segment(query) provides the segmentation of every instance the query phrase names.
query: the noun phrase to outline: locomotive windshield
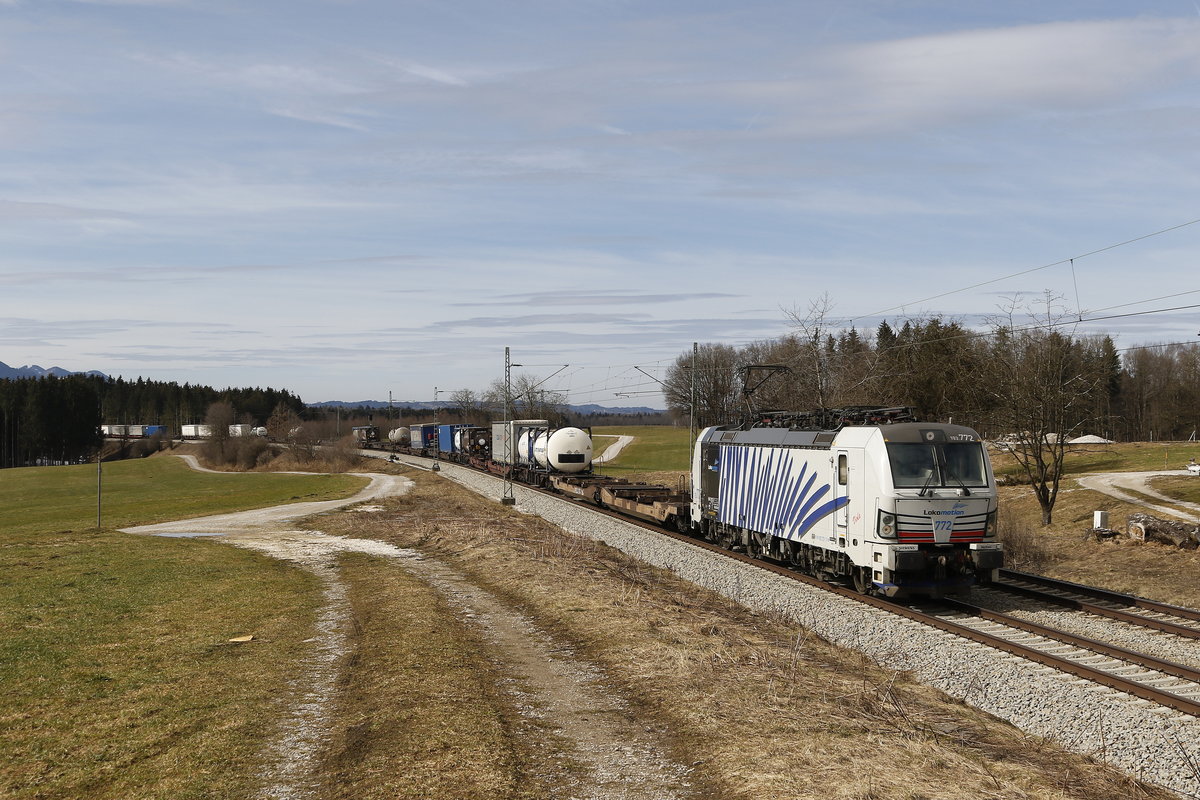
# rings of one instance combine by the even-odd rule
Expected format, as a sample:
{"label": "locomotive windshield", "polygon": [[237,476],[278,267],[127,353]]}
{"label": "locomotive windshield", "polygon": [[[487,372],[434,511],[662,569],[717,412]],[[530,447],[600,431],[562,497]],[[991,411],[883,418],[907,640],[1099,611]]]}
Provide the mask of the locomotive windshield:
{"label": "locomotive windshield", "polygon": [[889,442],[887,446],[894,486],[898,488],[919,488],[923,489],[944,488],[984,487],[989,484],[980,442],[894,443]]}

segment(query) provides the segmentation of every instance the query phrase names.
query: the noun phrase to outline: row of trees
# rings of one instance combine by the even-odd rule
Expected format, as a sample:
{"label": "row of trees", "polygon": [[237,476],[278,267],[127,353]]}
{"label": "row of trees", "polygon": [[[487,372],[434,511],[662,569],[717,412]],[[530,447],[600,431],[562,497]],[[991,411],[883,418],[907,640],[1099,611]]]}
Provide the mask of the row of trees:
{"label": "row of trees", "polygon": [[139,377],[136,381],[92,377],[100,397],[103,422],[117,424],[163,424],[178,432],[183,424],[202,423],[212,403],[227,402],[238,410],[239,417],[258,425],[262,425],[281,403],[298,415],[304,411],[305,405],[298,396],[288,391],[269,388],[227,388],[219,390],[207,386],[145,380]]}
{"label": "row of trees", "polygon": [[[680,420],[694,412],[698,426],[730,423],[755,409],[798,410],[855,406],[912,406],[919,419],[967,424],[988,438],[1007,440],[1042,505],[1044,523],[1050,521],[1067,440],[1088,432],[1111,439],[1189,439],[1200,426],[1196,399],[1200,394],[1200,345],[1134,349],[1122,358],[1108,335],[1075,335],[1057,312],[1054,298],[1047,297],[1037,314],[1012,302],[983,332],[967,330],[958,322],[939,317],[906,320],[897,328],[885,321],[871,334],[836,327],[829,322],[830,302],[824,297],[802,314],[792,314],[792,333],[738,348],[715,343],[681,354],[667,371],[665,394],[670,410]],[[757,378],[747,379],[747,365],[772,365],[788,370],[747,397]]]}
{"label": "row of trees", "polygon": [[49,376],[42,379],[0,380],[0,468],[45,464],[76,463],[93,455],[99,443],[98,428],[100,424],[99,397],[94,380],[78,376],[60,378]]}
{"label": "row of trees", "polygon": [[214,403],[237,410],[235,421],[262,424],[277,413],[297,420],[306,408],[298,396],[283,390],[252,388],[228,388],[220,391],[206,386],[139,380],[108,379],[100,376],[74,375],[61,378],[54,377],[0,380],[0,468],[46,464],[73,463],[93,457],[100,444],[99,427],[103,423],[165,425],[177,435],[182,425],[204,421]]}

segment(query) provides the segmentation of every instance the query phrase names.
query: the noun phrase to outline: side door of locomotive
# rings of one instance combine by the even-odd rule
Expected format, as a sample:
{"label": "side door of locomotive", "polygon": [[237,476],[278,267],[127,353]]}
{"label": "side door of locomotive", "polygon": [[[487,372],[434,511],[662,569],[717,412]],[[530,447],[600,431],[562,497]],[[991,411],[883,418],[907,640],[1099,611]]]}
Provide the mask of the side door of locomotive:
{"label": "side door of locomotive", "polygon": [[844,548],[851,544],[857,545],[860,538],[858,531],[862,520],[865,497],[864,476],[864,455],[862,449],[839,449],[835,451],[834,478],[834,495],[837,505],[834,512],[836,534],[839,547]]}

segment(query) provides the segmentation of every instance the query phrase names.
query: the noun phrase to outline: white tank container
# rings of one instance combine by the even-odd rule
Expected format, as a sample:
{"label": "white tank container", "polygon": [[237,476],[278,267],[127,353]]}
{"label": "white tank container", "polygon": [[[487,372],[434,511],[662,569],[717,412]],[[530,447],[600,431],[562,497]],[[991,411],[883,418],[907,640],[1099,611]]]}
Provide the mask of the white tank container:
{"label": "white tank container", "polygon": [[590,435],[579,428],[569,427],[546,431],[539,431],[534,446],[534,457],[540,466],[559,472],[570,473],[585,471],[592,464],[593,447]]}
{"label": "white tank container", "polygon": [[534,441],[537,431],[533,430],[525,430],[520,435],[518,441],[515,459],[515,463],[534,463],[534,458],[533,447]]}
{"label": "white tank container", "polygon": [[551,431],[538,431],[534,440],[533,449],[533,457],[538,466],[548,469],[549,463],[547,453],[547,442]]}
{"label": "white tank container", "polygon": [[406,444],[410,439],[410,431],[408,427],[393,428],[388,434],[388,441],[399,444]]}

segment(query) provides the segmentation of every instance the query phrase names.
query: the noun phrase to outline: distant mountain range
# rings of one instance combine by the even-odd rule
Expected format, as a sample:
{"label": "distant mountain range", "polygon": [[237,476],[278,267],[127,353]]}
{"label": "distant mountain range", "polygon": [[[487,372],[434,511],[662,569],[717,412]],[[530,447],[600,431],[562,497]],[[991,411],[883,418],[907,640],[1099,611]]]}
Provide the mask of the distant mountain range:
{"label": "distant mountain range", "polygon": [[90,371],[82,373],[69,371],[59,367],[44,368],[37,365],[28,365],[20,367],[12,367],[0,361],[0,380],[5,380],[31,378],[43,378],[48,376],[61,377],[77,374],[82,374],[107,378],[108,376],[98,371]]}
{"label": "distant mountain range", "polygon": [[[606,407],[595,404],[585,404],[581,405],[567,405],[568,410],[581,415],[612,414],[658,414],[665,413],[665,409],[658,409],[647,407]],[[311,407],[344,408],[361,408],[386,409],[390,404],[386,401],[363,400],[365,401],[326,401],[307,404]],[[390,407],[411,409],[432,410],[450,407],[454,404],[449,401],[393,401]]]}

